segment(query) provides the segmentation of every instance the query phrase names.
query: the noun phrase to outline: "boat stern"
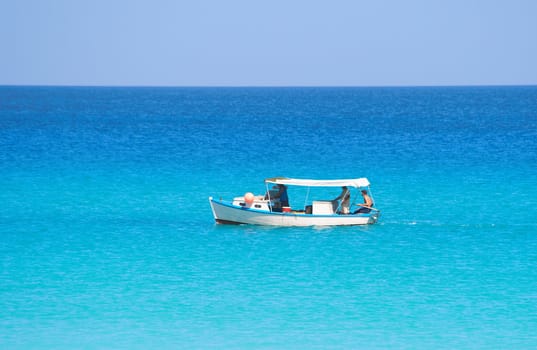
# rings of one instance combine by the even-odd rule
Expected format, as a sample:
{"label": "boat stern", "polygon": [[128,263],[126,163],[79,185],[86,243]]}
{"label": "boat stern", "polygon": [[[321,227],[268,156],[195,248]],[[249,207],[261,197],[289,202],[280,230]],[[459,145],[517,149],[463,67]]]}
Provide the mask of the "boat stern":
{"label": "boat stern", "polygon": [[369,217],[368,224],[375,224],[378,220],[380,216],[380,211],[378,210],[374,210]]}

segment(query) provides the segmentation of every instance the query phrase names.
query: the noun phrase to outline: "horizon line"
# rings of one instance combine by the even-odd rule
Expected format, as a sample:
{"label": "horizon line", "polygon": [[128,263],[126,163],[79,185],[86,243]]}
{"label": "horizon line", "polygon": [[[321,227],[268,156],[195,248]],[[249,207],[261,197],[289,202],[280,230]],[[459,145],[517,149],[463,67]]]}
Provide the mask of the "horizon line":
{"label": "horizon line", "polygon": [[92,88],[437,88],[460,87],[537,87],[537,83],[533,84],[447,84],[441,85],[443,84],[404,85],[331,85],[154,85],[150,84],[146,85],[124,85],[72,84],[0,84],[0,87],[37,87]]}

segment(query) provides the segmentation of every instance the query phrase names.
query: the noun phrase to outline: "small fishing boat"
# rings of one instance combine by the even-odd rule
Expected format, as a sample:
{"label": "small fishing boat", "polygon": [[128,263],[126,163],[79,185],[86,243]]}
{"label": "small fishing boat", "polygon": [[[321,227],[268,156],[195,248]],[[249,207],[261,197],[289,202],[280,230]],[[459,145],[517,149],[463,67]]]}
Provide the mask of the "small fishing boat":
{"label": "small fishing boat", "polygon": [[[297,179],[282,177],[264,179],[266,191],[265,195],[258,195],[248,192],[243,196],[228,200],[209,198],[210,205],[216,222],[223,224],[247,224],[281,226],[321,226],[344,225],[364,225],[376,223],[380,215],[380,211],[374,207],[369,181],[365,178],[332,180]],[[334,199],[310,199],[311,193],[319,190],[326,197],[338,187],[342,189],[341,194]],[[293,191],[293,205],[289,204],[288,188],[299,188],[295,193],[305,192],[304,201],[297,205],[298,201]]]}

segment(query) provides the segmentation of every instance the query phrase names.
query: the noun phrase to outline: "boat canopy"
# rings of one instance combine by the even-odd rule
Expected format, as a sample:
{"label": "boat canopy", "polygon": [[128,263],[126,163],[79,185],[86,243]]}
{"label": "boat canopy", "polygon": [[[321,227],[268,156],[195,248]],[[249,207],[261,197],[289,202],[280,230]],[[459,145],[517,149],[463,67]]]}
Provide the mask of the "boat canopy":
{"label": "boat canopy", "polygon": [[367,178],[347,179],[324,180],[306,179],[296,179],[284,177],[277,177],[265,179],[265,183],[269,183],[286,185],[290,185],[312,187],[340,187],[345,186],[357,188],[370,186],[370,184]]}

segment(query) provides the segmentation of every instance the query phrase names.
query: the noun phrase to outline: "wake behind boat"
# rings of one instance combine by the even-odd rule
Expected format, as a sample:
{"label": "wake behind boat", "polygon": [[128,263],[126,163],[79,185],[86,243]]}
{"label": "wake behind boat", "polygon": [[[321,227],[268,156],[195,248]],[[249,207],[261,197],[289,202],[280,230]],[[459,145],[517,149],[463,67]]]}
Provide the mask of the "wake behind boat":
{"label": "wake behind boat", "polygon": [[[307,226],[348,225],[363,225],[376,223],[380,215],[380,211],[375,208],[370,189],[370,184],[367,178],[330,180],[296,179],[282,177],[265,179],[266,191],[265,195],[255,195],[249,192],[241,197],[236,197],[231,201],[209,197],[210,203],[214,217],[217,223],[228,224],[250,224],[280,226]],[[289,200],[288,187],[296,187],[306,190],[303,206],[290,205]],[[324,188],[325,197],[327,192],[341,186],[341,193],[334,199],[320,199],[310,200],[312,189]]]}

